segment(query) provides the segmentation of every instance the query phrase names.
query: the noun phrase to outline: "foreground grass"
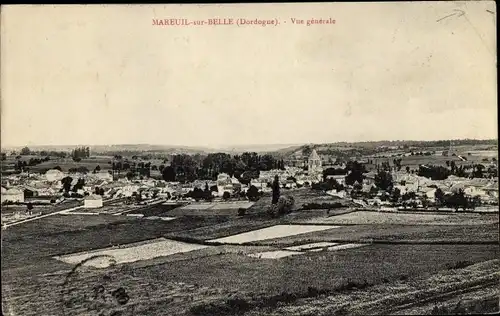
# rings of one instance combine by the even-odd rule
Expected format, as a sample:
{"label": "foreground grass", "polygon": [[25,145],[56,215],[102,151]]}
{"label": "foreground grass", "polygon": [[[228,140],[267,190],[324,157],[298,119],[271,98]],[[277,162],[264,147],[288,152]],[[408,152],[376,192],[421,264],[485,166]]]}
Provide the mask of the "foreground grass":
{"label": "foreground grass", "polygon": [[[193,315],[237,315],[244,314],[249,316],[266,315],[272,316],[285,315],[382,315],[391,313],[395,307],[443,294],[484,284],[488,284],[498,289],[500,273],[500,267],[499,260],[492,260],[487,262],[456,269],[452,265],[449,269],[427,278],[419,278],[411,280],[404,279],[391,282],[387,280],[384,284],[374,285],[366,282],[360,283],[349,281],[332,290],[323,290],[311,288],[304,292],[289,293],[263,298],[237,298],[193,307],[189,312]],[[465,303],[461,301],[453,306],[441,305],[425,312],[432,314],[465,312],[472,310],[476,312],[491,312],[492,306],[491,299],[478,299],[480,308],[470,300]],[[456,265],[463,266],[463,262]]]}

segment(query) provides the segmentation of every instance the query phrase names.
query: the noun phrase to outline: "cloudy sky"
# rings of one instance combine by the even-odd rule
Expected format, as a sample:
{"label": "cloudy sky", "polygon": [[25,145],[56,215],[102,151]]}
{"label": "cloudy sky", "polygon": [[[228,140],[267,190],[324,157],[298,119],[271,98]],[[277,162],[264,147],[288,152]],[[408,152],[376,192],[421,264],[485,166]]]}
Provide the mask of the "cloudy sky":
{"label": "cloudy sky", "polygon": [[[458,138],[497,138],[495,3],[491,2],[414,2],[406,3],[267,4],[251,5],[47,6],[2,7],[1,60],[1,147],[19,145],[122,144],[141,143],[198,146],[304,143],[398,139],[424,140]],[[221,18],[277,19],[281,24],[274,26],[239,26],[235,25],[186,27],[152,26],[152,19],[175,18],[204,19]],[[336,19],[335,25],[294,25],[290,19]]]}

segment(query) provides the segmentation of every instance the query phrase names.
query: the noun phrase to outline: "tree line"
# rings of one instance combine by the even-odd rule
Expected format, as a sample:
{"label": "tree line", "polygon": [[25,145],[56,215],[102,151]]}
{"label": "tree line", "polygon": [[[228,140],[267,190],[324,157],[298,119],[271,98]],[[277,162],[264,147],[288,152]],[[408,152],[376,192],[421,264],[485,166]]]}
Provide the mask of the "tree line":
{"label": "tree line", "polygon": [[85,158],[89,158],[90,156],[90,148],[88,147],[77,147],[71,152],[71,156],[73,160],[77,162],[80,161]]}
{"label": "tree line", "polygon": [[260,171],[266,171],[274,169],[285,169],[284,161],[268,154],[260,155],[254,152],[252,153],[247,152],[240,155],[232,155],[224,153],[212,153],[205,156],[199,155],[178,154],[171,157],[170,160],[165,159],[159,166],[153,165],[149,162],[138,162],[134,160],[130,161],[120,156],[115,156],[111,163],[113,172],[119,174],[124,171],[127,171],[127,177],[144,176],[150,176],[150,170],[157,170],[162,174],[162,178],[167,181],[191,182],[195,180],[216,180],[219,173],[224,173],[247,182],[254,178],[258,178]]}

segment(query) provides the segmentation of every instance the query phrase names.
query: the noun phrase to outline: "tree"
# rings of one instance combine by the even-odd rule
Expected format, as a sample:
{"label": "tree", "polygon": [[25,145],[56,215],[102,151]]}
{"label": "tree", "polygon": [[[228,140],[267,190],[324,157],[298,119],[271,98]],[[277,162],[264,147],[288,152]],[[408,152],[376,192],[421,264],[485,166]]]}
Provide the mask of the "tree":
{"label": "tree", "polygon": [[485,166],[481,164],[478,164],[474,166],[474,169],[472,173],[472,177],[475,178],[483,178],[483,171],[485,168]]}
{"label": "tree", "polygon": [[423,208],[427,209],[430,203],[430,202],[426,195],[424,195],[421,199],[422,204]]}
{"label": "tree", "polygon": [[136,174],[134,173],[136,172],[130,171],[126,173],[126,178],[129,180],[133,180],[131,179],[135,178]]}
{"label": "tree", "polygon": [[397,203],[399,200],[401,196],[401,192],[399,188],[395,188],[392,193],[391,199],[393,203]]}
{"label": "tree", "polygon": [[273,182],[272,187],[272,204],[276,204],[278,202],[280,195],[280,190],[279,177],[276,175]]}
{"label": "tree", "polygon": [[199,188],[195,187],[193,191],[190,192],[189,196],[193,198],[197,201],[199,201],[203,198],[205,197],[204,191]]}
{"label": "tree", "polygon": [[363,165],[356,161],[349,161],[347,164],[346,169],[349,170],[349,174],[347,175],[345,180],[347,185],[354,185],[355,182],[362,183],[364,178],[363,173],[366,171]]}
{"label": "tree", "polygon": [[250,201],[257,201],[259,198],[259,193],[257,188],[253,185],[251,185],[247,192],[247,196]]}
{"label": "tree", "polygon": [[21,149],[20,154],[21,155],[25,156],[26,155],[30,155],[31,151],[29,148],[30,147],[25,147]]}
{"label": "tree", "polygon": [[272,204],[268,210],[269,214],[274,217],[277,215],[283,215],[292,212],[293,207],[295,202],[293,197],[289,196],[281,196],[276,204]]}
{"label": "tree", "polygon": [[475,209],[476,207],[481,205],[481,200],[479,196],[474,196],[470,201],[469,203],[472,209]]}
{"label": "tree", "polygon": [[445,196],[443,191],[439,188],[438,187],[434,193],[434,195],[437,205],[437,206],[442,205],[444,202],[444,196]]}
{"label": "tree", "polygon": [[447,179],[450,174],[451,174],[449,169],[445,167],[441,166],[420,165],[418,172],[418,175],[421,176],[432,179],[433,180],[443,180]]}
{"label": "tree", "polygon": [[83,187],[85,184],[85,180],[81,178],[79,179],[78,179],[77,183],[74,185],[72,190],[73,192],[77,192],[78,190],[83,189]]}
{"label": "tree", "polygon": [[383,171],[379,171],[377,175],[375,177],[375,185],[379,188],[386,191],[390,191],[392,189],[393,185],[393,181],[392,176],[389,172]]}
{"label": "tree", "polygon": [[307,145],[305,145],[302,150],[302,155],[306,157],[310,156],[312,152],[312,150],[311,146]]}
{"label": "tree", "polygon": [[71,188],[71,184],[73,180],[71,177],[67,176],[62,179],[61,180],[61,184],[62,182],[64,192],[69,192]]}
{"label": "tree", "polygon": [[176,180],[176,173],[173,167],[172,166],[168,166],[162,169],[162,179],[168,182],[172,182]]}

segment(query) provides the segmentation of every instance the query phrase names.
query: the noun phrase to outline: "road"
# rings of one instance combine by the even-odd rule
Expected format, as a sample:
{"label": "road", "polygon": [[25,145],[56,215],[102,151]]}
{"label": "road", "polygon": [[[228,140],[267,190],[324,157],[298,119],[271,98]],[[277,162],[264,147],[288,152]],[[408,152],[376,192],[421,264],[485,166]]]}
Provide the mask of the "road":
{"label": "road", "polygon": [[[2,225],[2,229],[5,229],[9,227],[17,225],[26,223],[32,221],[38,220],[43,218],[55,215],[66,215],[71,214],[70,212],[83,208],[83,204],[79,206],[74,207],[66,209],[65,209],[47,214],[42,215],[18,221],[8,224],[6,224]],[[108,204],[112,202],[120,201],[120,197],[116,199],[111,199],[103,201],[103,204],[107,205]]]}
{"label": "road", "polygon": [[79,206],[68,209],[66,209],[58,211],[43,215],[15,222],[8,224],[6,224],[2,225],[2,229],[5,229],[9,227],[25,223],[32,221],[39,220],[39,219],[55,215],[62,214],[75,210],[82,208],[84,206]]}

